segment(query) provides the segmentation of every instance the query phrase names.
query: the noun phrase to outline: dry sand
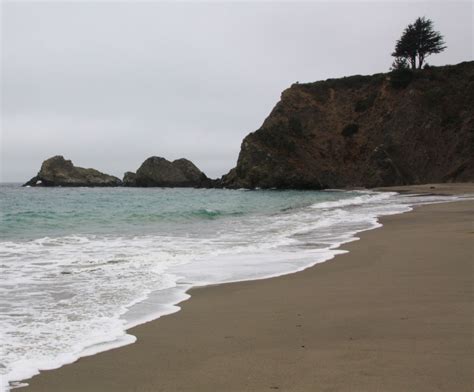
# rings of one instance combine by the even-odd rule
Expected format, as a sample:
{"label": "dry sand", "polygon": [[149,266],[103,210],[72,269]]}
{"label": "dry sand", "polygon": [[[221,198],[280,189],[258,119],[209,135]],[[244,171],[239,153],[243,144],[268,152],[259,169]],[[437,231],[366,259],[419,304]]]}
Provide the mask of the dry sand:
{"label": "dry sand", "polygon": [[[360,234],[361,240],[342,246],[351,252],[301,272],[277,278],[194,289],[190,300],[184,303],[180,312],[135,328],[129,332],[139,337],[135,344],[82,359],[74,364],[34,377],[25,392],[50,392],[235,391],[395,391],[427,391],[471,392],[473,388],[474,355],[473,342],[473,291],[474,201],[423,206],[412,212],[382,219],[385,227]],[[474,192],[474,186],[468,185],[462,187],[435,186],[436,193]]]}

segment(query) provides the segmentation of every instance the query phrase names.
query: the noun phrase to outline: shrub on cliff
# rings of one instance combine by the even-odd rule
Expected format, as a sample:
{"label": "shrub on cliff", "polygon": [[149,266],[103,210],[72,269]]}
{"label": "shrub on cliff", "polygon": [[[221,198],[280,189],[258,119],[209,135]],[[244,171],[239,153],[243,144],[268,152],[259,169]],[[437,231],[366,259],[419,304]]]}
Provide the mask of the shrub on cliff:
{"label": "shrub on cliff", "polygon": [[342,135],[347,138],[347,137],[351,137],[356,134],[359,130],[359,125],[354,123],[349,123],[351,124],[346,125],[341,132]]}
{"label": "shrub on cliff", "polygon": [[411,82],[413,80],[414,74],[410,69],[399,69],[391,72],[390,77],[390,84],[392,87],[401,89],[402,88],[406,88]]}

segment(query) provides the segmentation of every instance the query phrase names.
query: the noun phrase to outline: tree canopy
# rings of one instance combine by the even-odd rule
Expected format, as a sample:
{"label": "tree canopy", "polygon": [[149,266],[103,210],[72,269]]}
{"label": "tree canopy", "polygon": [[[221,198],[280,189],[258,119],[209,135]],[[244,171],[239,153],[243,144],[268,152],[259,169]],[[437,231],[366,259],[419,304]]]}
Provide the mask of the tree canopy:
{"label": "tree canopy", "polygon": [[424,17],[419,17],[413,24],[409,24],[405,29],[401,37],[396,43],[395,49],[392,55],[396,58],[392,67],[406,67],[408,61],[412,69],[421,69],[425,60],[429,55],[442,52],[446,47],[443,37],[441,34],[433,29],[433,21]]}

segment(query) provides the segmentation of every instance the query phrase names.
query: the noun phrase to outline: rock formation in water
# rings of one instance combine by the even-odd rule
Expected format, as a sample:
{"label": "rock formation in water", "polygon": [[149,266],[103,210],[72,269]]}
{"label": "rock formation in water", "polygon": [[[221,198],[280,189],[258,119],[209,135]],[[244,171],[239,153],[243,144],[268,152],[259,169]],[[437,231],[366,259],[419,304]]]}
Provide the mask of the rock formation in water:
{"label": "rock formation in water", "polygon": [[213,181],[211,180],[190,161],[183,158],[171,162],[161,157],[154,156],[145,160],[135,173],[127,172],[125,174],[123,182],[125,186],[152,187],[210,187]]}
{"label": "rock formation in water", "polygon": [[128,187],[132,187],[136,186],[136,173],[127,171],[129,172],[127,172],[124,173],[123,181],[123,185]]}
{"label": "rock formation in water", "polygon": [[409,71],[367,76],[355,76],[312,83],[295,84],[282,93],[281,99],[264,122],[260,129],[250,134],[243,140],[237,166],[222,178],[222,185],[231,188],[290,188],[313,189],[353,187],[370,187],[437,182],[474,181],[474,62],[465,62],[454,66],[432,67],[413,73]]}
{"label": "rock formation in water", "polygon": [[77,187],[81,186],[90,187],[109,187],[120,186],[122,182],[116,177],[102,173],[94,169],[88,169],[74,166],[70,160],[66,160],[63,156],[55,156],[44,161],[38,174],[26,183],[23,186],[56,186]]}

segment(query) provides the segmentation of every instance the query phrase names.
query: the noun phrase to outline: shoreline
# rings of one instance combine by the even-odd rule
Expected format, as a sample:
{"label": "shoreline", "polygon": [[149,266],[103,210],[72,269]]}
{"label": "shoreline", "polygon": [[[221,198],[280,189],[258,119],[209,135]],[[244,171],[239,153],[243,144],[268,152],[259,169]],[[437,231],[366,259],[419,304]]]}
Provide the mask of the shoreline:
{"label": "shoreline", "polygon": [[[220,291],[225,292],[235,290],[234,286],[259,286],[263,284],[266,286],[273,283],[267,283],[283,280],[294,280],[287,277],[294,277],[303,275],[314,274],[313,270],[318,269],[320,274],[323,265],[338,263],[345,256],[350,255],[359,248],[365,248],[368,244],[360,244],[366,240],[371,240],[364,237],[370,237],[373,232],[379,233],[384,230],[387,220],[389,224],[393,217],[404,217],[413,214],[413,210],[409,213],[383,217],[379,220],[385,225],[379,230],[371,230],[358,233],[356,237],[362,237],[362,241],[350,242],[342,245],[339,249],[350,250],[350,253],[342,254],[336,256],[336,260],[331,263],[325,263],[317,264],[302,271],[289,274],[278,277],[231,283],[226,283],[192,288],[187,292],[192,296],[190,300],[186,300],[180,303],[181,311],[170,315],[166,317],[137,326],[127,331],[128,332],[138,337],[138,343],[109,351],[103,352],[91,357],[84,357],[73,364],[65,366],[57,370],[43,372],[38,376],[26,381],[31,386],[25,390],[40,391],[46,390],[53,391],[57,390],[78,391],[92,390],[105,391],[137,390],[138,391],[159,390],[214,390],[213,386],[206,383],[195,389],[196,383],[187,384],[188,387],[175,384],[176,380],[171,384],[163,385],[163,389],[156,389],[161,387],[160,383],[156,384],[153,380],[152,387],[147,383],[142,384],[139,382],[144,380],[143,374],[134,374],[127,371],[131,378],[137,380],[134,384],[126,386],[122,383],[118,384],[108,384],[111,380],[105,380],[98,375],[94,380],[93,384],[84,384],[80,381],[88,381],[80,376],[82,369],[86,369],[85,374],[90,373],[94,373],[94,369],[99,369],[106,370],[108,375],[116,374],[112,378],[120,374],[124,369],[116,364],[123,362],[123,358],[126,358],[130,351],[138,352],[138,357],[151,355],[154,360],[159,359],[158,353],[148,353],[144,352],[143,341],[150,343],[156,344],[156,340],[164,323],[168,321],[172,323],[183,323],[178,319],[182,318],[182,314],[186,311],[185,319],[190,309],[196,306],[196,302],[203,302],[199,297],[203,296],[207,297],[211,296],[210,300],[216,300],[216,296],[221,296]],[[224,384],[219,386],[225,390],[264,390],[269,388],[274,389],[299,390],[286,387],[271,388],[271,386],[266,388],[254,387],[251,384],[247,385],[248,389],[232,388]],[[442,194],[464,193],[460,187],[455,186],[455,190],[446,190],[447,187],[452,188],[451,184],[446,186],[439,186],[444,189],[436,189],[436,194],[441,190]],[[157,350],[166,357],[170,354],[175,356],[180,356],[172,350],[167,350],[166,354],[161,350]],[[466,203],[472,207],[472,201],[460,201],[462,202],[444,203],[440,206],[445,206],[451,204]],[[196,317],[202,317],[201,311],[194,311],[194,320],[191,316],[191,322],[197,322]],[[417,207],[416,211],[424,209],[428,207],[437,207],[441,204],[432,205]],[[462,187],[472,191],[472,184],[460,184]],[[184,369],[167,368],[168,371],[179,373]],[[233,340],[234,336],[229,335],[223,339]],[[258,303],[261,299],[258,295],[250,299],[256,299]],[[179,340],[180,335],[176,332],[173,337]],[[163,382],[163,378],[166,374],[162,374],[158,381]],[[304,324],[296,324],[297,328],[302,328]],[[305,349],[306,345],[301,345],[300,349]],[[235,305],[234,299],[229,305]],[[177,389],[173,389],[170,385],[175,385]],[[141,369],[148,374],[149,370]],[[230,317],[238,318],[237,314]],[[121,361],[116,356],[123,357]],[[179,362],[179,357],[173,359]],[[415,192],[420,192],[420,190],[411,190]],[[219,323],[217,319],[212,321]],[[154,332],[150,335],[150,329]],[[271,361],[274,358],[266,358]],[[397,189],[386,189],[391,191]],[[186,337],[185,333],[181,338]],[[254,288],[258,293],[258,288]],[[204,303],[204,307],[209,306]],[[189,344],[194,343],[190,340]],[[131,389],[132,385],[136,386]],[[55,389],[52,385],[56,385]],[[432,189],[429,190],[434,193]]]}

